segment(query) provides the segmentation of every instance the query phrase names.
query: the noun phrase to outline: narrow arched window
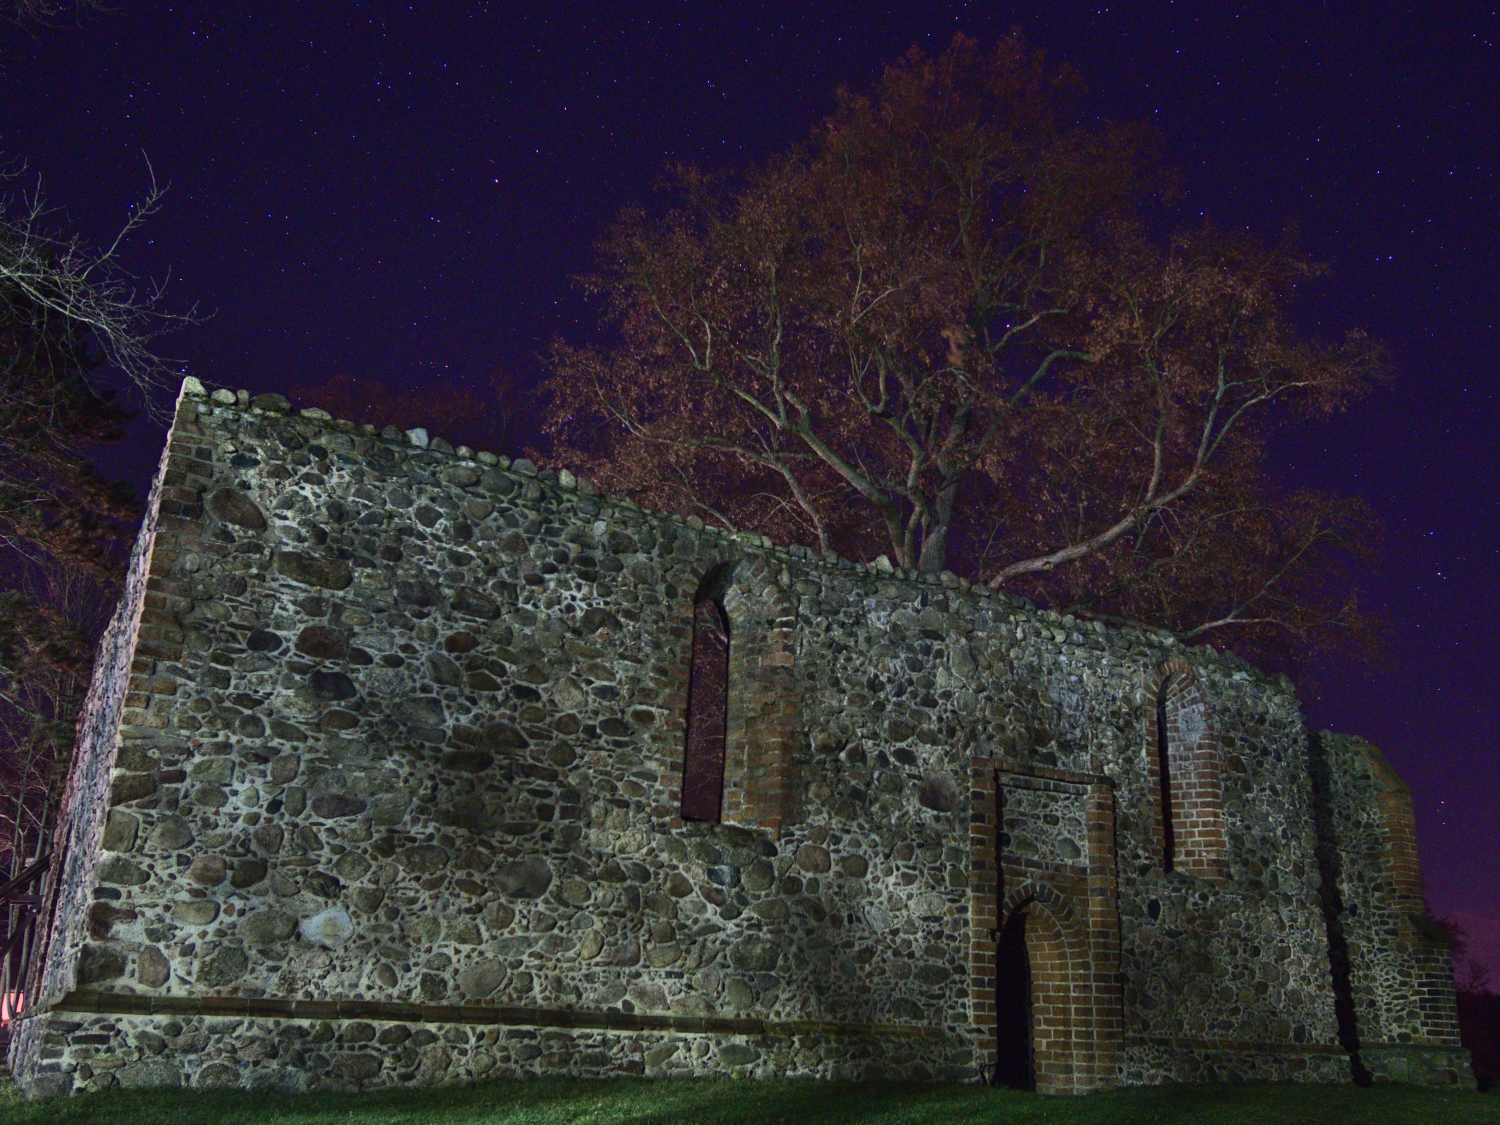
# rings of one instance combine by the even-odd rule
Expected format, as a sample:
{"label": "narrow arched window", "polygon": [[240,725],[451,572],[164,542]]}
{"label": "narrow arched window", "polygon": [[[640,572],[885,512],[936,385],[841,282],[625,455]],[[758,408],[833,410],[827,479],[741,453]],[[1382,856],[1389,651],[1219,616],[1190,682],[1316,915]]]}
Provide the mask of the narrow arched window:
{"label": "narrow arched window", "polygon": [[717,599],[705,598],[695,602],[691,665],[688,698],[687,732],[682,784],[682,815],[685,820],[716,822],[720,820],[723,789],[728,708],[729,652],[730,639],[727,615]]}
{"label": "narrow arched window", "polygon": [[1157,691],[1156,706],[1157,761],[1160,796],[1160,817],[1162,832],[1162,866],[1164,871],[1169,872],[1173,869],[1176,851],[1173,799],[1173,782],[1171,766],[1171,736],[1168,699],[1172,682],[1170,677],[1163,681]]}

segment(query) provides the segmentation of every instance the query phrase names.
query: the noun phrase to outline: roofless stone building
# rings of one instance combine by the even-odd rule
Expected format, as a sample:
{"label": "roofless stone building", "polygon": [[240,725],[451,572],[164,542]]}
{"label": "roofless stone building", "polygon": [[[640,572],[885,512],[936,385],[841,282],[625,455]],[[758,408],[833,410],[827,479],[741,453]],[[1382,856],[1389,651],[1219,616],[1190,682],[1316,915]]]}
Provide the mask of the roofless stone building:
{"label": "roofless stone building", "polygon": [[1446,946],[1423,920],[1410,794],[1373,748],[1354,739],[1306,736],[1292,688],[1225,654],[1065,618],[946,576],[939,583],[640,510],[571,477],[390,428],[378,433],[266,395],[204,390],[186,381],[118,613],[103,643],[55,843],[30,1008],[12,1043],[12,1069],[34,1095],[126,1084],[346,1089],[515,1074],[884,1076],[1002,1080],[1057,1093],[1180,1080],[1347,1081],[1355,1074],[1466,1083]]}

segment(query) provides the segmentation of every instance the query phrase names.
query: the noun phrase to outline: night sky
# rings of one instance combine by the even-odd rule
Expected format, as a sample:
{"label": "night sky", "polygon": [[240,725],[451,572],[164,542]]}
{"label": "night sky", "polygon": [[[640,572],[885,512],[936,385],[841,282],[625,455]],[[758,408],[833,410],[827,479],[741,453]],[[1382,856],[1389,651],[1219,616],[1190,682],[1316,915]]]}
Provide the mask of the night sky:
{"label": "night sky", "polygon": [[[841,82],[864,87],[912,43],[940,51],[958,29],[991,42],[1015,26],[1089,79],[1091,114],[1156,123],[1185,188],[1185,210],[1273,237],[1296,224],[1306,248],[1335,269],[1302,311],[1307,327],[1332,334],[1363,325],[1392,348],[1401,376],[1339,419],[1292,435],[1277,452],[1284,479],[1363,495],[1386,520],[1387,547],[1362,599],[1390,625],[1382,665],[1320,668],[1304,697],[1310,723],[1370,737],[1414,788],[1428,895],[1438,912],[1456,912],[1483,943],[1500,982],[1500,706],[1495,697],[1500,658],[1500,468],[1496,458],[1500,210],[1500,12],[1491,4],[1030,4],[786,5],[612,4],[145,4],[119,0],[116,11],[55,28],[0,28],[0,154],[44,178],[60,221],[96,240],[108,238],[146,188],[145,155],[172,191],[125,259],[142,278],[170,278],[179,309],[196,303],[213,318],[164,342],[206,384],[290,393],[341,376],[431,394],[507,374],[524,395],[550,338],[586,339],[594,316],[568,280],[590,264],[593,243],[623,203],[645,200],[667,160],[739,165],[803,137]],[[162,436],[145,422],[100,463],[145,485]]]}

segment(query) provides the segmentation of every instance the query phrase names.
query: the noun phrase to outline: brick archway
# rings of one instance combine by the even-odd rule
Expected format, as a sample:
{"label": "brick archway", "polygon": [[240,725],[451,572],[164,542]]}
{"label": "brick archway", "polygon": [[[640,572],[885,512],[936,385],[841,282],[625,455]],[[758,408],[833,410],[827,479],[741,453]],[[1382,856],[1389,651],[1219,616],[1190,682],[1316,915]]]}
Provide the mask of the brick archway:
{"label": "brick archway", "polygon": [[[794,772],[793,756],[801,720],[801,698],[794,671],[796,611],[766,560],[752,556],[717,563],[704,569],[697,595],[686,593],[680,606],[684,622],[691,622],[694,601],[711,593],[722,605],[730,624],[727,727],[725,737],[722,822],[766,830],[774,839],[793,814]],[[683,678],[681,725],[685,731],[690,647],[685,645],[679,667]],[[680,787],[685,748],[681,740],[675,748],[677,780]]]}
{"label": "brick archway", "polygon": [[[1196,672],[1185,660],[1173,657],[1160,666],[1153,677],[1146,703],[1146,773],[1152,808],[1152,838],[1159,869],[1176,870],[1195,877],[1221,881],[1225,873],[1226,845],[1222,789],[1223,765],[1217,734]],[[1162,768],[1164,742],[1167,772],[1164,780]]]}
{"label": "brick archway", "polygon": [[1002,931],[1019,913],[1026,913],[1026,952],[1030,967],[1033,1068],[1038,1093],[1071,1093],[1092,1087],[1096,1027],[1087,936],[1068,899],[1049,884],[1030,882],[1011,892],[1004,902],[999,920]]}
{"label": "brick archway", "polygon": [[[1001,994],[999,947],[1008,920],[1026,911],[1026,953],[1033,968],[1033,1022],[1041,1028],[1040,1038],[1033,1034],[1034,1073],[1039,1091],[1082,1093],[1118,1085],[1123,1023],[1113,781],[1103,775],[1079,773],[999,757],[973,759],[971,778],[971,957],[972,1019],[979,1030],[978,1045],[985,1066],[1000,1066]],[[1036,840],[1046,838],[1049,814],[1065,813],[1070,804],[1073,812],[1055,821],[1084,819],[1086,838],[1078,841],[1084,855],[1071,858],[1055,845],[1020,853],[1010,847],[1010,832],[1025,831]]]}

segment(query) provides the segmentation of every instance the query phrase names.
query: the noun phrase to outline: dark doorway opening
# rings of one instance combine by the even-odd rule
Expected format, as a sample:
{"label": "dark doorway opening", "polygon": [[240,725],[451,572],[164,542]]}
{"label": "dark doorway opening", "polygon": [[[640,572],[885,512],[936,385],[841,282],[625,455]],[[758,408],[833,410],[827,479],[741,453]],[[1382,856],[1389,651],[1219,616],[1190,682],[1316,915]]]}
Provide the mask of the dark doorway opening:
{"label": "dark doorway opening", "polygon": [[1000,934],[996,952],[996,986],[997,1054],[994,1084],[1030,1091],[1035,1089],[1031,968],[1026,943],[1026,910],[1022,908],[1014,911]]}

